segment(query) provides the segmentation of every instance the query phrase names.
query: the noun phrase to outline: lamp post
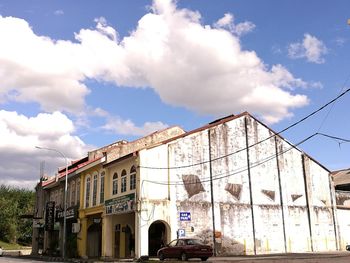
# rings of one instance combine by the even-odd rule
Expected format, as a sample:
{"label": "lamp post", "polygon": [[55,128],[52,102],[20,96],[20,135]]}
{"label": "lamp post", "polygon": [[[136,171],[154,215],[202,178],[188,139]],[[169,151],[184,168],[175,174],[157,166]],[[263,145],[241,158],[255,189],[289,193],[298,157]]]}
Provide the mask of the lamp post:
{"label": "lamp post", "polygon": [[67,158],[62,152],[58,150],[53,148],[49,148],[37,146],[35,146],[35,148],[43,150],[47,150],[55,152],[61,155],[65,160],[65,182],[64,201],[64,207],[63,216],[64,214],[63,223],[63,249],[62,254],[64,260],[66,257],[66,219],[67,203],[67,199],[68,181],[68,162]]}

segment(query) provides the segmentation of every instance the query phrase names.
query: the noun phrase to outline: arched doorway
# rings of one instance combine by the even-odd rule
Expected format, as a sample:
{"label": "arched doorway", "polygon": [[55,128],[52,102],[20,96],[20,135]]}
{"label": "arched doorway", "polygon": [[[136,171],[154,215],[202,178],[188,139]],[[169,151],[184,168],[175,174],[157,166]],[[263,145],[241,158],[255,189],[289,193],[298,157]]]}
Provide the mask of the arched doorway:
{"label": "arched doorway", "polygon": [[169,241],[167,238],[169,226],[165,223],[161,221],[155,221],[150,225],[148,233],[148,240],[149,248],[148,255],[151,256],[156,256],[157,254],[158,249],[159,249]]}
{"label": "arched doorway", "polygon": [[100,223],[94,223],[88,228],[87,235],[87,254],[89,258],[93,258],[100,257],[101,255],[101,243],[102,231],[102,227]]}
{"label": "arched doorway", "polygon": [[124,228],[125,236],[125,257],[128,258],[133,257],[134,255],[135,240],[134,240],[131,228],[130,229],[129,225],[126,225],[125,230]]}

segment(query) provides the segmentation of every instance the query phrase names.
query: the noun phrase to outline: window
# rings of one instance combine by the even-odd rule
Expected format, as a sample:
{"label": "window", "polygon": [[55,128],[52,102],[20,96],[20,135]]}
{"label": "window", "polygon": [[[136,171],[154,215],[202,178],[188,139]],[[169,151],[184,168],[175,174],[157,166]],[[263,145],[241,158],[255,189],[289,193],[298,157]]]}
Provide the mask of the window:
{"label": "window", "polygon": [[80,205],[80,180],[78,177],[76,184],[76,190],[77,200],[77,204]]}
{"label": "window", "polygon": [[90,195],[90,189],[91,181],[89,176],[86,181],[86,193],[85,206],[86,208],[89,207]]}
{"label": "window", "polygon": [[132,166],[130,170],[130,190],[132,190],[136,189],[136,170],[135,166]]}
{"label": "window", "polygon": [[98,177],[96,173],[93,178],[93,185],[92,200],[93,203],[92,204],[94,207],[97,203],[97,181]]}
{"label": "window", "polygon": [[123,170],[121,174],[121,181],[122,179],[121,184],[121,191],[122,193],[126,191],[127,187],[126,188],[127,183],[127,179],[126,174],[127,176],[126,170]]}
{"label": "window", "polygon": [[112,189],[112,194],[115,195],[118,193],[118,174],[116,173],[113,174]]}
{"label": "window", "polygon": [[60,187],[59,196],[59,204],[63,209],[64,205],[64,191],[63,186],[61,189]]}
{"label": "window", "polygon": [[76,194],[76,188],[75,181],[72,181],[71,186],[71,206],[75,205],[75,201],[76,197],[75,192]]}
{"label": "window", "polygon": [[105,172],[102,172],[100,176],[100,204],[104,203],[104,180]]}

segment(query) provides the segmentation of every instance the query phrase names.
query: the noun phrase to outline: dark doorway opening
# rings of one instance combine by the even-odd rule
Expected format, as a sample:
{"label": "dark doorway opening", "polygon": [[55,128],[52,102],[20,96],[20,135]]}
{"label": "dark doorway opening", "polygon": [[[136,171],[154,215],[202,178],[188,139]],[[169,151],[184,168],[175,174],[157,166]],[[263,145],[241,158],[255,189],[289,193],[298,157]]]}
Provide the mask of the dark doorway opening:
{"label": "dark doorway opening", "polygon": [[94,258],[101,257],[101,252],[102,228],[101,223],[94,223],[88,228],[87,235],[87,254],[89,258]]}
{"label": "dark doorway opening", "polygon": [[159,221],[155,221],[157,222],[152,223],[149,229],[148,238],[149,236],[149,256],[155,256],[157,255],[157,251],[163,246],[164,246],[167,241],[166,239],[167,237],[166,226],[163,222]]}

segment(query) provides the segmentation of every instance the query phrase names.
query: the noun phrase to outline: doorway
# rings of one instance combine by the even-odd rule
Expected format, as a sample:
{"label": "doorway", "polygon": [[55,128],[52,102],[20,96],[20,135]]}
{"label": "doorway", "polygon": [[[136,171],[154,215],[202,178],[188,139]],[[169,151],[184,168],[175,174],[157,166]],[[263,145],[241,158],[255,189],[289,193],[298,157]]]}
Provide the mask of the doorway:
{"label": "doorway", "polygon": [[101,246],[102,232],[102,228],[101,223],[94,223],[88,228],[87,235],[87,254],[89,258],[96,258],[101,256]]}
{"label": "doorway", "polygon": [[134,251],[134,241],[135,243],[132,233],[131,229],[127,224],[124,230],[125,232],[125,257],[128,258],[133,257]]}
{"label": "doorway", "polygon": [[150,225],[148,233],[149,252],[149,256],[155,256],[157,255],[157,251],[168,242],[167,237],[167,228],[168,230],[166,223],[165,223],[161,221],[155,221]]}

